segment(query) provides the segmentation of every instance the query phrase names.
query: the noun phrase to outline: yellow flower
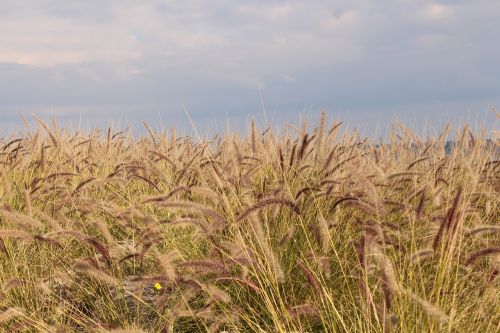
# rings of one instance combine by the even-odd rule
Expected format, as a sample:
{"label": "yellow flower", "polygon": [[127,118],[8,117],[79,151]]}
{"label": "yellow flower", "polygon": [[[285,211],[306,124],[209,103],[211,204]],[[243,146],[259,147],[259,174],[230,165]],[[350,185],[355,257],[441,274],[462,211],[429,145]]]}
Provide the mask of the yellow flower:
{"label": "yellow flower", "polygon": [[154,284],[154,288],[158,291],[161,290],[162,287],[160,283],[158,282]]}

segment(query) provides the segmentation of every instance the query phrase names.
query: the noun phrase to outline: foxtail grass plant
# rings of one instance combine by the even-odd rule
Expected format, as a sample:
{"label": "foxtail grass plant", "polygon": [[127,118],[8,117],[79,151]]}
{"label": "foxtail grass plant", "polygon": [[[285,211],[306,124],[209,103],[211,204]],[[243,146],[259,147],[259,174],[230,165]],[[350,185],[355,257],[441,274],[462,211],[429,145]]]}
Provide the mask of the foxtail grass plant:
{"label": "foxtail grass plant", "polygon": [[478,135],[467,126],[457,130],[450,145],[451,126],[434,137],[421,137],[397,122],[389,141],[377,144],[355,132],[344,131],[340,122],[331,122],[323,112],[317,128],[308,123],[278,131],[260,128],[252,120],[247,136],[227,134],[205,139],[178,136],[175,131],[157,133],[146,123],[147,136],[135,138],[127,131],[99,130],[85,133],[65,130],[37,119],[38,127],[0,140],[0,332],[439,332],[500,332],[500,170],[498,133]]}

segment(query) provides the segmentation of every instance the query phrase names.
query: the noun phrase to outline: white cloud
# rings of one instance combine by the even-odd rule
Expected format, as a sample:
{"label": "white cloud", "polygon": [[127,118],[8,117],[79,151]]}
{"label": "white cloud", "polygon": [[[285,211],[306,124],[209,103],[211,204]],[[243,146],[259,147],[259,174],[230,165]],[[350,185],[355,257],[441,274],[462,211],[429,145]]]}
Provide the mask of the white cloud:
{"label": "white cloud", "polygon": [[323,20],[323,26],[327,29],[336,29],[343,25],[352,25],[358,23],[360,19],[359,14],[354,11],[355,10],[350,10],[345,13],[337,14],[338,13],[333,13],[327,18]]}
{"label": "white cloud", "polygon": [[[258,2],[251,5],[220,1],[224,7],[207,8],[202,2],[194,1],[185,7],[167,2],[114,1],[105,9],[110,17],[98,21],[63,15],[68,12],[74,14],[76,5],[65,11],[63,6],[56,11],[57,15],[43,10],[43,6],[34,1],[32,10],[18,9],[26,14],[3,17],[0,21],[0,62],[39,66],[75,65],[100,61],[109,65],[129,62],[149,64],[151,59],[165,58],[163,63],[177,64],[188,62],[213,66],[217,62],[238,61],[264,75],[276,69],[282,71],[307,68],[310,64],[321,65],[348,58],[355,47],[345,45],[345,38],[339,35],[349,33],[349,27],[356,23],[357,15],[352,11],[347,11],[333,20],[331,14],[334,8],[319,2],[312,6],[302,2]],[[299,50],[307,50],[307,56],[293,57]],[[167,4],[165,8],[155,6],[155,4]],[[220,11],[226,10],[227,14],[221,16]],[[94,11],[100,11],[97,3]]]}
{"label": "white cloud", "polygon": [[109,24],[99,25],[83,24],[66,19],[42,17],[34,18],[17,18],[0,20],[0,62],[39,66],[50,66],[74,64],[96,61],[101,61],[109,63],[135,60],[141,57],[141,52],[137,48],[131,35],[122,27]]}
{"label": "white cloud", "polygon": [[298,83],[298,80],[293,76],[289,74],[284,73],[280,74],[280,75],[283,81],[287,83]]}
{"label": "white cloud", "polygon": [[263,20],[272,21],[283,20],[289,18],[298,8],[297,3],[262,3],[260,4],[245,4],[238,7],[239,12],[243,15],[250,15],[254,17]]}
{"label": "white cloud", "polygon": [[423,19],[430,20],[445,20],[453,17],[454,13],[453,7],[450,5],[439,4],[435,3],[432,3],[424,7],[420,14]]}
{"label": "white cloud", "polygon": [[424,34],[417,36],[416,41],[418,45],[428,48],[429,47],[438,48],[443,45],[448,41],[448,37],[443,34],[437,33],[431,33],[429,34]]}

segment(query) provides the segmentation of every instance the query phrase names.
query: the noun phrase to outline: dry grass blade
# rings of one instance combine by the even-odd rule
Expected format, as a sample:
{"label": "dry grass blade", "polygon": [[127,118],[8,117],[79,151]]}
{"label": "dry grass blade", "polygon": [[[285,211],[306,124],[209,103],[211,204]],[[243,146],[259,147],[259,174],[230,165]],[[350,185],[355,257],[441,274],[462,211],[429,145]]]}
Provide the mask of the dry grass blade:
{"label": "dry grass blade", "polygon": [[257,286],[252,282],[251,281],[240,278],[234,277],[220,277],[216,279],[216,282],[226,281],[228,280],[237,282],[250,288],[256,292],[258,293],[262,293],[263,291],[262,289]]}
{"label": "dry grass blade", "polygon": [[6,238],[24,240],[29,240],[34,238],[33,235],[27,232],[13,229],[0,229],[0,238],[4,239]]}
{"label": "dry grass blade", "polygon": [[141,329],[135,328],[129,328],[125,329],[120,328],[116,329],[112,329],[110,330],[102,329],[98,331],[101,333],[147,333],[147,331]]}
{"label": "dry grass blade", "polygon": [[201,151],[200,151],[193,156],[180,172],[178,176],[176,177],[175,184],[179,185],[181,181],[186,174],[189,169],[199,155],[203,153],[204,149]]}
{"label": "dry grass blade", "polygon": [[297,205],[292,201],[287,199],[281,198],[267,198],[259,201],[252,206],[247,208],[238,216],[236,220],[239,221],[243,220],[251,214],[270,206],[274,205],[285,206],[289,207],[294,212],[298,215],[300,211]]}
{"label": "dry grass blade", "polygon": [[92,246],[96,251],[97,252],[102,255],[102,256],[106,261],[109,266],[111,266],[111,257],[108,249],[106,246],[96,239],[91,237],[86,237],[81,240],[88,244]]}
{"label": "dry grass blade", "polygon": [[159,196],[150,197],[142,201],[143,204],[147,203],[158,202],[166,201],[177,193],[182,192],[189,192],[190,188],[186,186],[180,185],[182,186],[178,186],[171,190],[168,194]]}
{"label": "dry grass blade", "polygon": [[52,230],[57,232],[62,231],[62,228],[59,222],[54,219],[45,213],[39,210],[36,210],[35,208],[34,215],[37,216],[41,220],[47,224]]}
{"label": "dry grass blade", "polygon": [[466,233],[467,236],[471,236],[476,235],[482,233],[500,233],[500,226],[490,226],[482,225],[484,226],[479,226],[475,228],[468,230]]}
{"label": "dry grass blade", "polygon": [[469,265],[471,264],[479,258],[485,256],[487,256],[500,253],[500,247],[488,247],[490,248],[485,248],[477,251],[473,253],[466,259],[465,264],[465,265]]}
{"label": "dry grass blade", "polygon": [[435,319],[441,322],[446,322],[449,320],[449,316],[434,305],[428,301],[413,293],[407,290],[402,291],[417,303],[423,309],[426,314]]}
{"label": "dry grass blade", "polygon": [[32,115],[38,123],[42,126],[49,136],[52,141],[54,145],[54,146],[58,146],[58,141],[50,129],[45,122],[34,114]]}
{"label": "dry grass blade", "polygon": [[147,178],[143,176],[136,174],[134,174],[130,177],[139,179],[147,183],[152,188],[156,189],[156,191],[160,192],[160,190],[156,184],[154,182]]}
{"label": "dry grass blade", "polygon": [[389,180],[391,180],[395,178],[406,177],[414,177],[419,176],[422,174],[419,172],[411,172],[407,171],[409,172],[399,172],[391,174],[386,177]]}
{"label": "dry grass blade", "polygon": [[407,168],[407,170],[410,170],[417,164],[427,160],[431,158],[429,157],[424,157],[417,159],[409,164]]}
{"label": "dry grass blade", "polygon": [[177,273],[173,261],[179,258],[180,256],[179,252],[177,251],[171,251],[170,253],[164,254],[157,254],[158,259],[163,272],[164,272],[168,280],[173,281],[175,281],[177,277]]}
{"label": "dry grass blade", "polygon": [[0,313],[0,324],[20,316],[24,316],[25,310],[19,307],[15,307],[13,308],[9,308],[6,310]]}
{"label": "dry grass blade", "polygon": [[216,300],[222,302],[226,303],[230,303],[231,302],[231,298],[229,294],[227,292],[216,286],[211,284],[207,284],[209,285],[204,285],[203,289],[212,297]]}
{"label": "dry grass blade", "polygon": [[78,273],[82,273],[101,281],[111,286],[118,286],[119,284],[118,280],[106,273],[101,270],[96,268],[85,261],[81,260],[77,260],[73,266],[73,270]]}
{"label": "dry grass blade", "polygon": [[283,246],[291,240],[296,230],[295,226],[291,226],[286,232],[282,238],[279,243],[280,246]]}
{"label": "dry grass blade", "polygon": [[9,292],[9,291],[22,285],[22,284],[21,280],[17,277],[11,277],[3,283],[3,285],[2,292],[5,293]]}
{"label": "dry grass blade", "polygon": [[317,309],[314,305],[315,304],[303,304],[292,307],[289,308],[289,311],[293,318],[297,320],[302,316],[315,317],[319,316],[319,313]]}
{"label": "dry grass blade", "polygon": [[381,251],[378,247],[374,248],[375,260],[376,260],[381,270],[382,274],[382,279],[381,277],[382,285],[382,290],[384,295],[385,301],[385,306],[389,309],[392,305],[392,301],[394,296],[400,291],[400,287],[392,264],[388,257],[384,254]]}
{"label": "dry grass blade", "polygon": [[14,225],[22,228],[26,230],[33,229],[38,230],[42,230],[46,227],[37,220],[26,215],[19,213],[10,212],[5,210],[0,209],[0,216],[12,223]]}
{"label": "dry grass blade", "polygon": [[0,236],[0,252],[7,255],[8,253],[7,247],[6,246],[4,241]]}
{"label": "dry grass blade", "polygon": [[144,122],[143,123],[144,127],[147,129],[148,133],[150,136],[152,142],[155,147],[157,146],[157,143],[154,132],[151,127],[150,127],[148,123]]}
{"label": "dry grass blade", "polygon": [[338,205],[344,202],[351,201],[358,201],[361,199],[354,197],[345,197],[336,201],[330,208],[330,213],[333,212]]}
{"label": "dry grass blade", "polygon": [[35,240],[47,243],[55,246],[62,250],[64,249],[61,243],[53,238],[42,235],[35,235],[33,236]]}
{"label": "dry grass blade", "polygon": [[176,201],[172,202],[167,202],[157,203],[157,205],[163,207],[167,208],[171,207],[172,208],[182,208],[199,212],[203,214],[212,218],[216,223],[212,226],[217,229],[226,225],[227,223],[226,219],[220,213],[213,209],[197,203],[184,201]]}
{"label": "dry grass blade", "polygon": [[5,197],[10,198],[11,196],[11,184],[9,180],[6,172],[3,167],[0,167],[0,175],[2,179],[4,193],[3,194]]}
{"label": "dry grass blade", "polygon": [[461,199],[462,193],[462,189],[459,189],[453,201],[452,205],[447,214],[445,218],[441,224],[437,234],[434,240],[433,247],[434,251],[436,251],[445,233],[448,232],[449,236],[453,236],[452,230],[457,223],[456,221],[458,217],[458,206]]}
{"label": "dry grass blade", "polygon": [[410,257],[411,262],[419,262],[428,258],[432,257],[434,254],[434,250],[432,249],[422,249],[413,254],[412,253],[411,259]]}
{"label": "dry grass blade", "polygon": [[188,225],[194,227],[203,233],[207,235],[211,233],[210,225],[206,222],[193,218],[180,218],[175,220],[167,222],[169,224],[167,225],[176,226],[184,226],[182,225],[188,226]]}
{"label": "dry grass blade", "polygon": [[316,221],[311,223],[310,226],[311,231],[312,231],[319,246],[322,254],[326,254],[328,252],[330,244],[330,232],[328,226],[328,222],[324,218],[320,213]]}
{"label": "dry grass blade", "polygon": [[302,260],[298,260],[297,264],[300,269],[305,275],[310,285],[317,293],[321,293],[321,284],[311,270],[306,266]]}
{"label": "dry grass blade", "polygon": [[96,178],[94,177],[89,177],[78,184],[75,189],[73,193],[74,196],[77,192],[78,192],[86,185],[96,180]]}

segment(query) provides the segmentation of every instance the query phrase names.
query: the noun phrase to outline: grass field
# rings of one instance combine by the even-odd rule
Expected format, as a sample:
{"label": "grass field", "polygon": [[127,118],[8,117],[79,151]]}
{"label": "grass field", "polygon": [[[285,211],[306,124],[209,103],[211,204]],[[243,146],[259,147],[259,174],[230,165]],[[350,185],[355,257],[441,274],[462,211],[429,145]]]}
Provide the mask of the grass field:
{"label": "grass field", "polygon": [[[396,124],[390,141],[380,144],[342,130],[342,124],[330,121],[323,115],[317,126],[284,126],[282,130],[259,128],[251,122],[247,134],[222,134],[207,140],[195,137],[178,137],[174,131],[155,133],[148,128],[149,135],[135,139],[127,132],[69,132],[39,121],[39,127],[2,139],[0,153],[0,332],[322,332],[500,332],[500,167],[496,132],[479,136],[466,127],[439,133],[433,138],[419,138],[401,124]],[[448,134],[454,135],[453,149],[445,151]]]}

